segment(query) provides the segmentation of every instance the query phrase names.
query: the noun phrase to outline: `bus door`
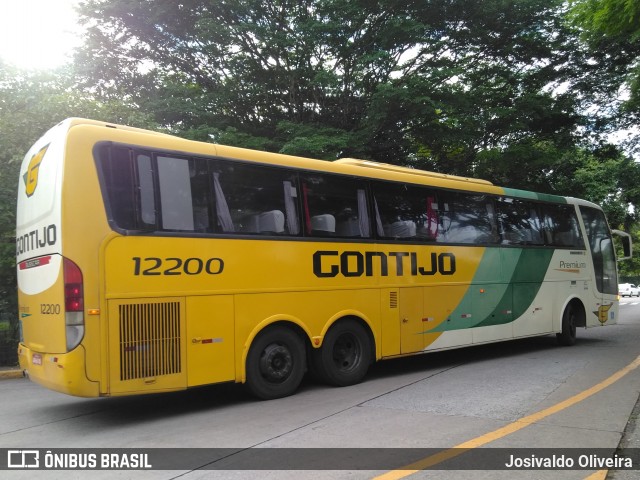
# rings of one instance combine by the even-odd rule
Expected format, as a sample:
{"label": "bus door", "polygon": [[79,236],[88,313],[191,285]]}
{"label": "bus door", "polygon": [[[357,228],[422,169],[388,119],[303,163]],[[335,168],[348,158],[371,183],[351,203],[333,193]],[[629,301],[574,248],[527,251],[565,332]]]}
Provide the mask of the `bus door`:
{"label": "bus door", "polygon": [[[603,212],[594,208],[580,206],[580,210],[586,232],[588,244],[593,263],[595,282],[599,305],[605,307],[613,302],[612,297],[618,295],[618,284],[616,258],[612,239],[606,219]],[[587,318],[595,323],[615,322],[616,310],[603,308],[599,310],[598,320],[588,315]]]}

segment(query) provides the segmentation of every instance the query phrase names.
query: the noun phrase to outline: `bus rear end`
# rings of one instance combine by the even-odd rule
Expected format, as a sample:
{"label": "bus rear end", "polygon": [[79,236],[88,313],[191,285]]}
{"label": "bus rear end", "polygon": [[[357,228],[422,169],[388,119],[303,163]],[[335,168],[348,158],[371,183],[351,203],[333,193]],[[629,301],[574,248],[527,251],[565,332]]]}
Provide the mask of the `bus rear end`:
{"label": "bus rear end", "polygon": [[88,380],[86,372],[85,351],[81,344],[85,333],[83,272],[74,261],[63,256],[62,239],[62,191],[67,133],[74,120],[67,120],[52,129],[34,144],[25,157],[21,166],[18,191],[16,241],[18,296],[21,338],[18,350],[20,365],[32,380],[56,391],[79,396],[98,396],[98,383]]}

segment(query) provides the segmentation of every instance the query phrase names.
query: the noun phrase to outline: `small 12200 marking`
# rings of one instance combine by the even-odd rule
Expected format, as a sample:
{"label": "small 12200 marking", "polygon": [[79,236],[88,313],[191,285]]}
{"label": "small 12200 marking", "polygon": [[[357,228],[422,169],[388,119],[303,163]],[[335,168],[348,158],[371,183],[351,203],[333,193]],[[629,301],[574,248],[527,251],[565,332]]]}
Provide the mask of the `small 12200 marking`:
{"label": "small 12200 marking", "polygon": [[149,257],[145,258],[137,257],[132,257],[134,264],[134,275],[152,276],[165,275],[169,276],[184,275],[198,275],[202,274],[215,275],[222,273],[224,266],[224,262],[222,259],[213,257],[205,260],[197,257],[192,257],[184,259],[176,257],[158,258],[160,257]]}
{"label": "small 12200 marking", "polygon": [[41,314],[46,315],[57,315],[61,313],[61,308],[60,304],[41,304],[40,307],[41,307],[40,312]]}

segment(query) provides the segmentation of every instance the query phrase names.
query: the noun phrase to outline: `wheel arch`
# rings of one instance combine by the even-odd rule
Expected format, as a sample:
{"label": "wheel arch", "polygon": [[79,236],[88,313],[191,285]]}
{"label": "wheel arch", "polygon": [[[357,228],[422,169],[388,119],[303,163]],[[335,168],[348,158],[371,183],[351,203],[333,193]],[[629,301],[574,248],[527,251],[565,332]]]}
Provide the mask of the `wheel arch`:
{"label": "wheel arch", "polygon": [[368,336],[371,349],[371,358],[374,359],[374,362],[380,359],[378,352],[378,344],[374,328],[373,328],[370,320],[360,312],[352,311],[347,311],[345,312],[341,312],[332,317],[326,324],[322,332],[322,337],[320,343],[311,345],[314,348],[320,348],[323,342],[322,341],[331,328],[340,322],[352,320],[360,324],[364,329]]}
{"label": "wheel arch", "polygon": [[275,315],[265,319],[253,328],[247,337],[244,343],[242,353],[238,367],[238,371],[236,375],[236,382],[245,383],[247,378],[246,367],[247,358],[250,349],[253,343],[259,335],[271,328],[278,326],[282,326],[291,330],[300,338],[304,345],[305,349],[311,348],[311,333],[303,322],[299,318],[288,315]]}
{"label": "wheel arch", "polygon": [[586,327],[586,309],[585,305],[583,301],[580,297],[575,296],[567,299],[559,313],[559,320],[558,324],[560,332],[562,329],[562,318],[567,308],[571,306],[576,310],[577,316],[577,321],[575,325],[577,327]]}

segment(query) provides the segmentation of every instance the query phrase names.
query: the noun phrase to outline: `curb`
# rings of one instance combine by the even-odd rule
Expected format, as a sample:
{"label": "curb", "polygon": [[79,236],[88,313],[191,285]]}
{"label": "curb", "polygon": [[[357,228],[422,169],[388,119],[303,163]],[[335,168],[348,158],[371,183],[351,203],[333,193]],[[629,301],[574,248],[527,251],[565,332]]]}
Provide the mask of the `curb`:
{"label": "curb", "polygon": [[18,369],[11,369],[9,370],[0,370],[0,380],[7,379],[12,379],[23,378],[24,376],[22,370]]}

